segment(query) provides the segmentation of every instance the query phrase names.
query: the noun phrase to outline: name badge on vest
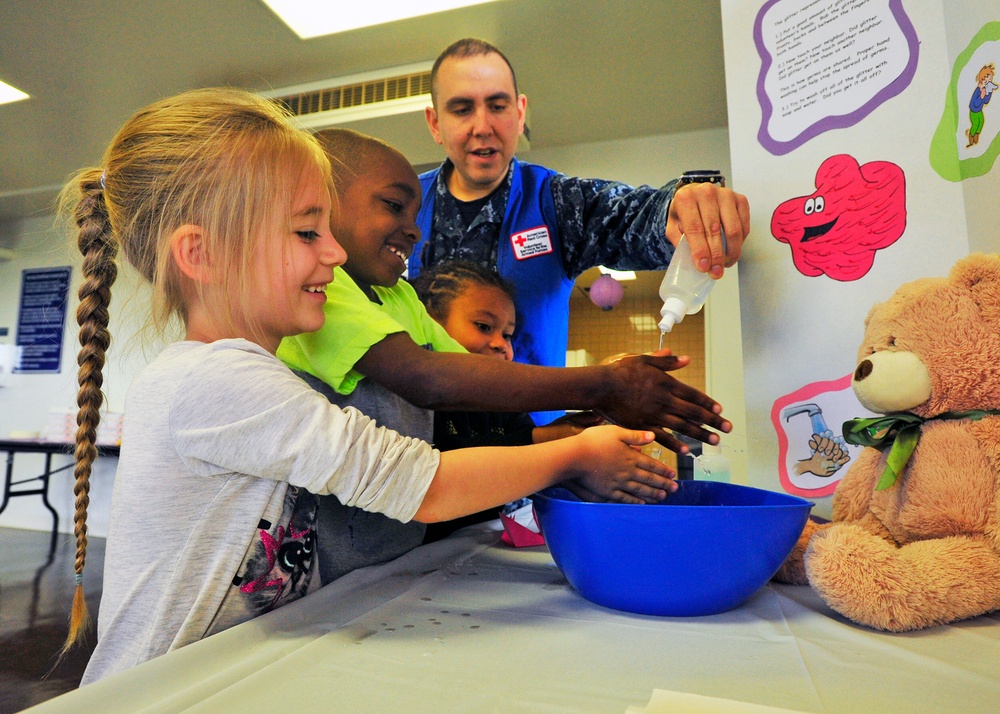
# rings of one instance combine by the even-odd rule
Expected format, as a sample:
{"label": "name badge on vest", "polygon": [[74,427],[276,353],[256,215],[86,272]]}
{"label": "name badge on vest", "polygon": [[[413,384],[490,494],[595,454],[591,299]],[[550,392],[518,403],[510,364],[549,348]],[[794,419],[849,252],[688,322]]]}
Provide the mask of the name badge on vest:
{"label": "name badge on vest", "polygon": [[521,260],[554,252],[548,226],[543,225],[510,235],[510,238],[516,259]]}

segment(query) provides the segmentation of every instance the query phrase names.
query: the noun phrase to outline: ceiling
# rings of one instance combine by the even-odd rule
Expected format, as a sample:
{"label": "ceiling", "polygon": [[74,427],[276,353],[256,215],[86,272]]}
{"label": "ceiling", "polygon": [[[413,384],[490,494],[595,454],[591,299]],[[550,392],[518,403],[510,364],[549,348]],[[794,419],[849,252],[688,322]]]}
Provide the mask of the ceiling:
{"label": "ceiling", "polygon": [[[725,85],[719,0],[508,0],[302,41],[259,0],[171,0],[167,2],[124,0],[1,0],[0,5],[0,78],[31,95],[31,99],[0,106],[0,223],[48,212],[59,187],[76,168],[97,164],[113,133],[133,111],[157,98],[200,86],[231,85],[262,91],[430,60],[455,39],[476,35],[503,48],[517,70],[519,89],[529,96],[532,149],[725,126],[726,112],[704,112],[704,99]],[[430,137],[419,112],[397,119],[351,124],[353,128],[382,136],[400,147],[415,164],[440,161],[442,154]]]}

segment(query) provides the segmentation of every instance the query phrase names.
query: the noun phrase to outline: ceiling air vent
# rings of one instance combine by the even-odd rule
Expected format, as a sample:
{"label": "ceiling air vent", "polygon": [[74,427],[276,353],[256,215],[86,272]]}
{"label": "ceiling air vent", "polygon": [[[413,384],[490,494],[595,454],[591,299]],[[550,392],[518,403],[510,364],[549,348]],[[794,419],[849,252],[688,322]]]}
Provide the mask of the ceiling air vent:
{"label": "ceiling air vent", "polygon": [[430,71],[317,90],[286,96],[274,97],[275,101],[285,105],[295,116],[301,116],[355,107],[423,95],[430,95]]}
{"label": "ceiling air vent", "polygon": [[317,130],[337,124],[416,111],[422,112],[430,103],[430,71],[433,63],[428,62],[269,91],[262,94],[286,106],[307,129]]}

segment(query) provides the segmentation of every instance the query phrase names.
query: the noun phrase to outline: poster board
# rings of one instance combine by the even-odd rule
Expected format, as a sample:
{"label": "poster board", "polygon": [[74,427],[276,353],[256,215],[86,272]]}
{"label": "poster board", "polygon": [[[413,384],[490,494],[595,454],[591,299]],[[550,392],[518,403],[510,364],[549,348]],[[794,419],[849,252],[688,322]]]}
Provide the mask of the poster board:
{"label": "poster board", "polygon": [[922,276],[945,275],[956,260],[970,252],[970,224],[995,232],[971,238],[977,246],[996,244],[996,223],[979,214],[990,209],[966,200],[967,180],[996,181],[995,159],[1000,151],[1000,99],[986,104],[977,144],[970,141],[968,104],[980,69],[991,61],[1000,64],[1000,20],[981,5],[962,4],[962,26],[948,34],[943,3],[904,3],[899,0],[723,0],[722,9],[733,182],[751,200],[752,232],[739,265],[750,484],[814,499],[818,516],[830,516],[830,496],[860,448],[838,442],[845,419],[871,415],[854,398],[851,383],[867,312],[902,284]]}

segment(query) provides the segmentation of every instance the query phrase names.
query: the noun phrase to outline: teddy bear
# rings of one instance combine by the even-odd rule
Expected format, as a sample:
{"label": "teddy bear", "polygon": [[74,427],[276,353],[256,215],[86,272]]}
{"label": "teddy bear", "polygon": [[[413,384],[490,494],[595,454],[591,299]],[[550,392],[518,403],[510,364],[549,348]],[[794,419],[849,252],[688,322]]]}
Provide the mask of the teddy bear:
{"label": "teddy bear", "polygon": [[1000,609],[1000,256],[975,253],[957,261],[947,277],[922,278],[901,286],[888,300],[873,307],[868,314],[851,386],[862,406],[884,417],[852,420],[843,425],[846,441],[864,446],[833,494],[831,522],[810,521],[792,552],[775,577],[776,581],[810,585],[832,609],[853,621],[878,630],[901,632],[945,624]]}

